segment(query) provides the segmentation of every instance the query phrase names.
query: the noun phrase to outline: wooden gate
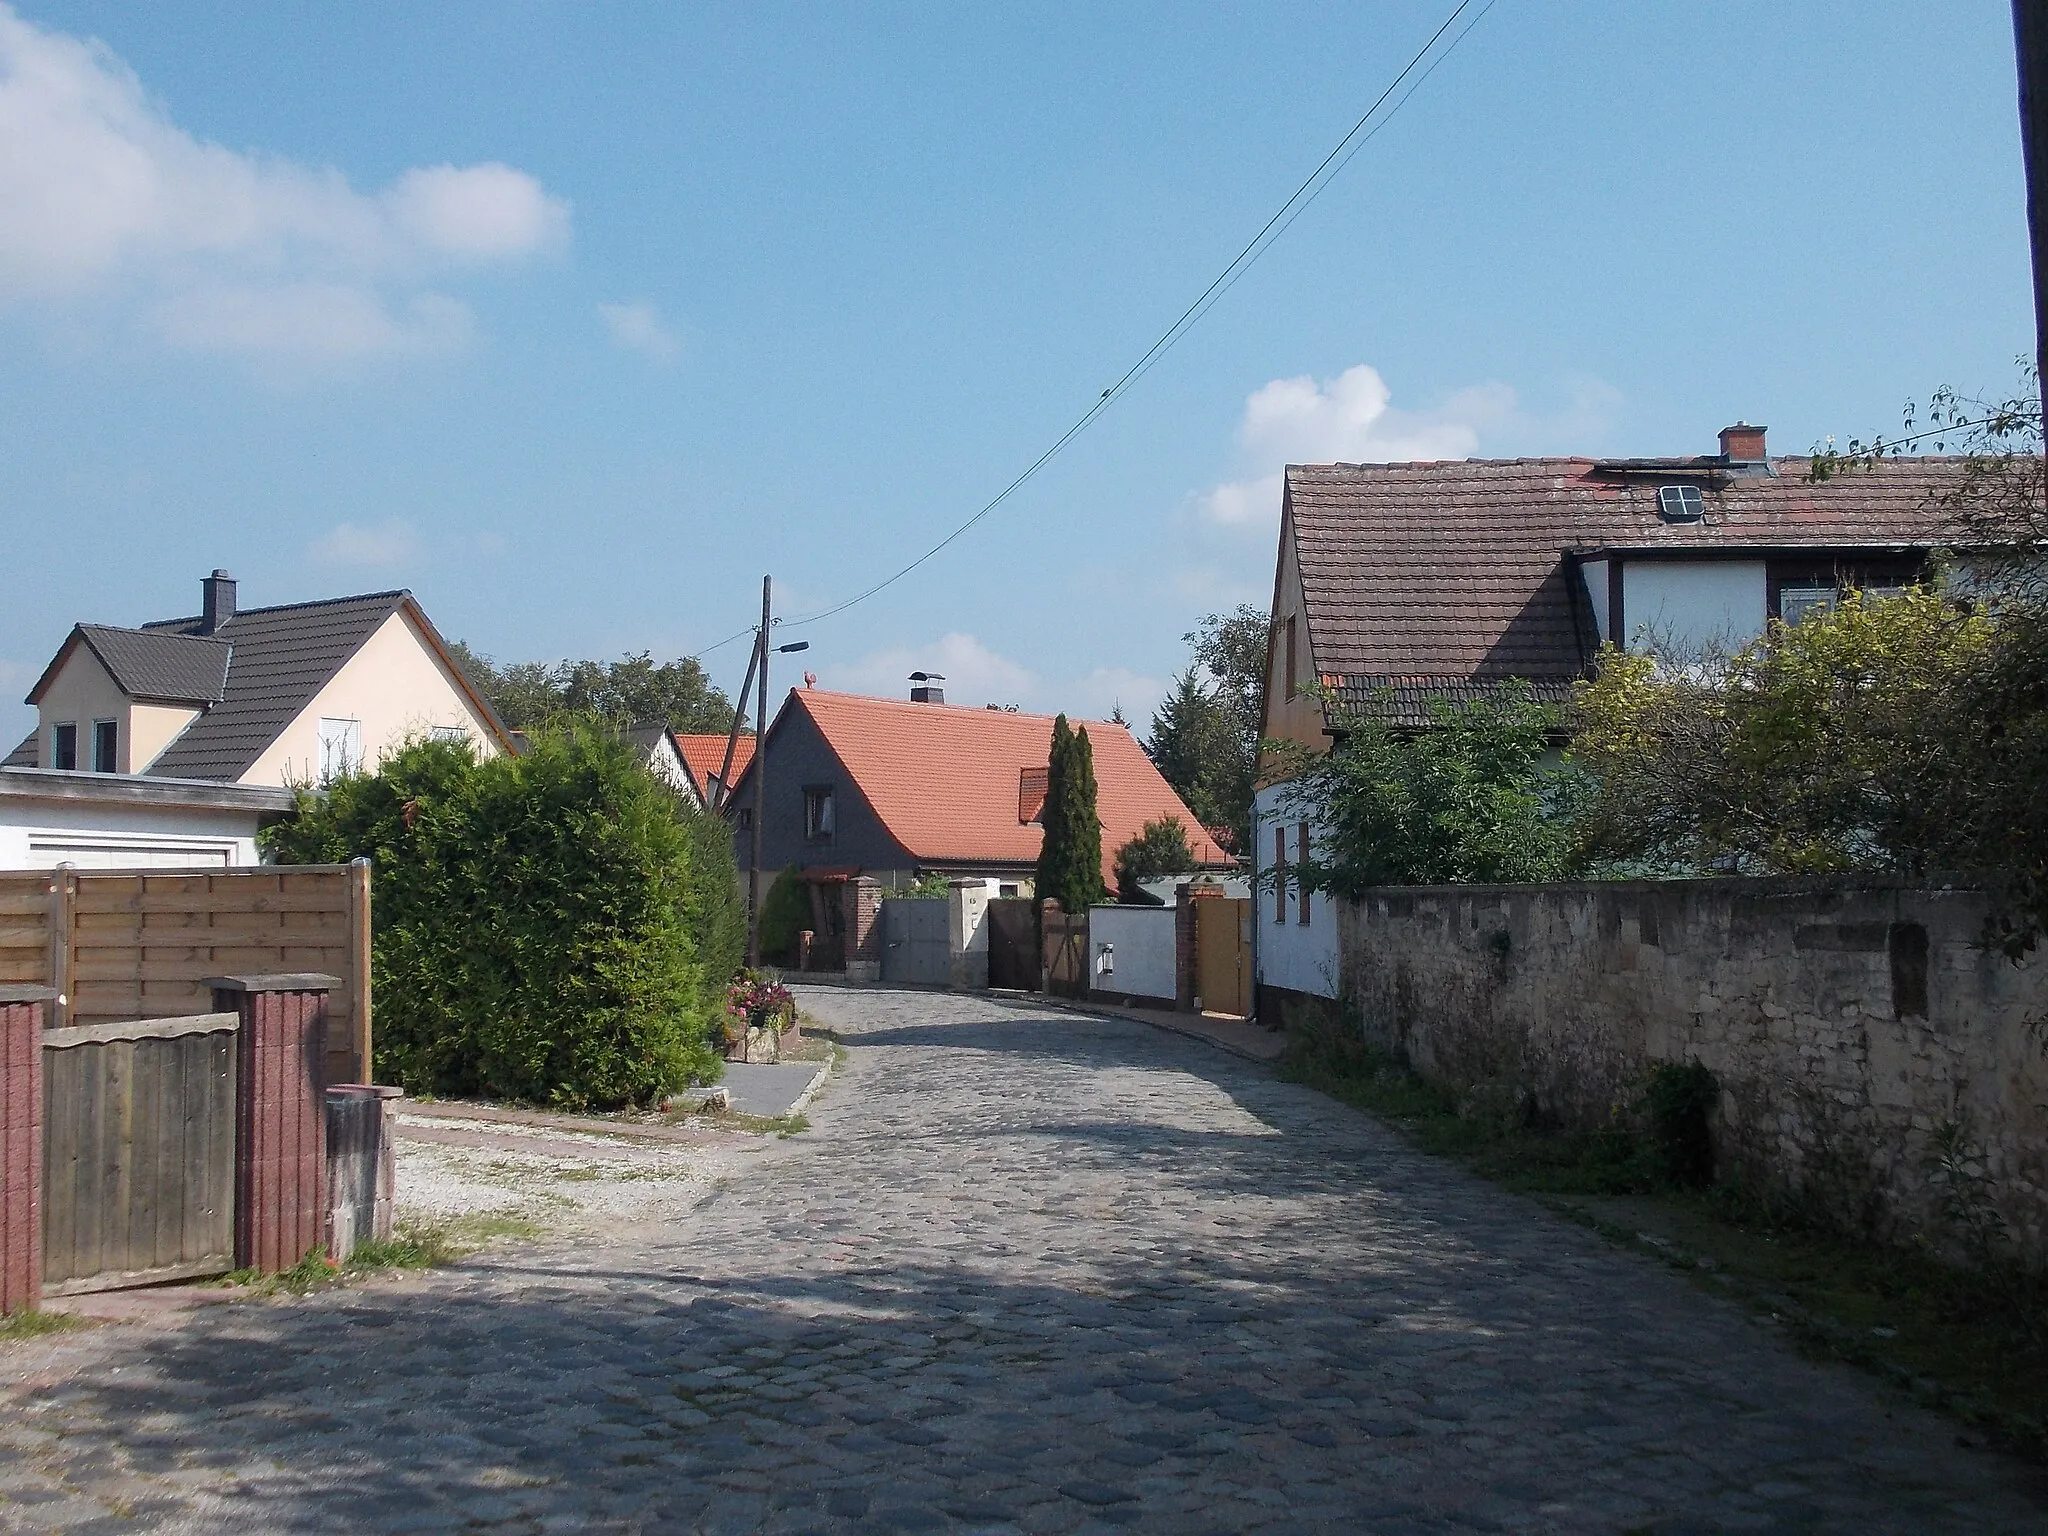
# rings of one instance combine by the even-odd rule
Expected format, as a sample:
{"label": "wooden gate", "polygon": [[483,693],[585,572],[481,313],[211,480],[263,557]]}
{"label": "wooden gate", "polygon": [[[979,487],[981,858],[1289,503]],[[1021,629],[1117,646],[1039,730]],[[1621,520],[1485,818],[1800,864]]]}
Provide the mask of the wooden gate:
{"label": "wooden gate", "polygon": [[44,1097],[43,1288],[47,1295],[101,1290],[225,1272],[235,1266],[235,1172],[238,1015],[211,1013],[184,1017],[54,1028],[43,1032]]}
{"label": "wooden gate", "polygon": [[1036,904],[1031,899],[994,899],[987,904],[986,917],[989,939],[989,987],[1033,991],[1039,990],[1041,957],[1039,949]]}
{"label": "wooden gate", "polygon": [[1055,910],[1045,910],[1041,915],[1045,990],[1056,995],[1086,998],[1090,985],[1088,946],[1089,919],[1087,913],[1069,914]]}
{"label": "wooden gate", "polygon": [[1208,896],[1193,902],[1196,924],[1197,988],[1204,1011],[1249,1016],[1251,1009],[1252,960],[1249,928],[1254,916],[1251,900]]}

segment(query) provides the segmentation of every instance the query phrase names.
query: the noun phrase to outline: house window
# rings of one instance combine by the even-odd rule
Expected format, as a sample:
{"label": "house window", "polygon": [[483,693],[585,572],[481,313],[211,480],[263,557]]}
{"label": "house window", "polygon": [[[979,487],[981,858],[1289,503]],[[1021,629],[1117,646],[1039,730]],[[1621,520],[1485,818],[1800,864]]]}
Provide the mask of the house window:
{"label": "house window", "polygon": [[76,770],[78,763],[78,748],[77,727],[74,722],[54,724],[51,728],[51,750],[49,767],[62,770]]}
{"label": "house window", "polygon": [[98,720],[93,723],[92,740],[92,771],[103,773],[115,773],[117,768],[118,724],[115,720]]}
{"label": "house window", "polygon": [[1277,924],[1284,924],[1286,920],[1287,904],[1287,853],[1286,830],[1284,826],[1276,826],[1274,830],[1274,864],[1273,868],[1274,898],[1273,921]]}
{"label": "house window", "polygon": [[1018,820],[1020,825],[1038,822],[1041,818],[1049,784],[1049,770],[1046,766],[1019,769]]}
{"label": "house window", "polygon": [[834,798],[832,788],[827,786],[811,786],[804,789],[805,817],[805,837],[809,842],[831,842],[834,831]]}
{"label": "house window", "polygon": [[1816,613],[1825,613],[1834,607],[1838,595],[1834,586],[1788,586],[1781,587],[1779,594],[1779,616],[1787,625],[1796,624]]}
{"label": "house window", "polygon": [[1297,696],[1299,685],[1297,619],[1290,615],[1285,621],[1285,699],[1291,701]]}
{"label": "house window", "polygon": [[737,823],[738,829],[743,832],[750,831],[753,825],[753,810],[751,806],[744,806],[738,809]]}
{"label": "house window", "polygon": [[1704,496],[1700,488],[1692,485],[1664,485],[1658,489],[1658,508],[1660,517],[1669,522],[1696,522],[1703,519],[1705,510]]}
{"label": "house window", "polygon": [[[1297,825],[1297,867],[1306,867],[1310,858],[1310,825],[1305,821]],[[1302,926],[1309,926],[1311,918],[1310,893],[1305,883],[1297,877],[1298,911],[1298,923]]]}
{"label": "house window", "polygon": [[464,727],[443,725],[433,727],[430,733],[431,740],[443,743],[466,743],[470,738],[469,733]]}
{"label": "house window", "polygon": [[319,778],[322,783],[359,773],[364,765],[360,721],[355,719],[322,718],[319,723]]}

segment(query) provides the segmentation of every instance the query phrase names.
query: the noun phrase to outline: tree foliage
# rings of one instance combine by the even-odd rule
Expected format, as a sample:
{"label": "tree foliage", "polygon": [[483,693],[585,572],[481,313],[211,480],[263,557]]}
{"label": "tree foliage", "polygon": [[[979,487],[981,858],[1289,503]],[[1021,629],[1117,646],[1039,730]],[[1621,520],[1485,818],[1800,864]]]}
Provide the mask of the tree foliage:
{"label": "tree foliage", "polygon": [[583,725],[537,734],[527,755],[476,760],[466,744],[414,740],[386,759],[375,775],[340,779],[320,794],[302,790],[294,817],[266,834],[266,851],[283,863],[372,860],[377,1073],[414,1091],[483,1095],[570,1106],[641,1103],[719,1071],[710,1042],[726,981],[738,963],[729,834],[657,781],[614,734]]}
{"label": "tree foliage", "polygon": [[1267,655],[1268,617],[1262,610],[1245,604],[1225,615],[1211,614],[1183,638],[1193,650],[1193,660],[1154,715],[1147,752],[1199,822],[1228,850],[1242,855],[1248,848]]}
{"label": "tree foliage", "polygon": [[724,733],[730,730],[734,707],[693,656],[656,664],[648,652],[634,653],[612,662],[514,663],[501,667],[459,641],[451,648],[464,671],[510,729],[529,729],[564,715],[597,718],[621,727],[660,721],[679,733]]}
{"label": "tree foliage", "polygon": [[1059,899],[1065,912],[1080,913],[1106,899],[1107,891],[1102,878],[1102,835],[1091,747],[1085,727],[1072,731],[1063,713],[1055,719],[1049,754],[1047,791],[1041,816],[1043,835],[1036,869],[1035,892],[1037,899]]}
{"label": "tree foliage", "polygon": [[1139,833],[1124,843],[1116,852],[1114,867],[1117,901],[1128,905],[1164,905],[1162,899],[1143,890],[1141,882],[1168,876],[1195,872],[1198,866],[1186,836],[1186,830],[1178,818],[1168,817],[1145,822]]}
{"label": "tree foliage", "polygon": [[[762,896],[760,922],[761,959],[768,964],[785,967],[795,967],[799,958],[799,936],[802,931],[813,929],[815,920],[811,902],[810,889],[799,868],[792,866],[778,873]],[[741,901],[742,945],[744,949],[744,905]]]}
{"label": "tree foliage", "polygon": [[1307,888],[1352,898],[1384,885],[1529,882],[1566,878],[1578,871],[1572,811],[1582,792],[1576,776],[1546,766],[1551,737],[1562,725],[1561,711],[1532,699],[1525,685],[1511,682],[1489,699],[1428,701],[1429,728],[1419,731],[1397,727],[1383,711],[1344,719],[1338,748],[1324,756],[1297,755],[1284,804],[1319,828],[1309,860],[1289,872]]}

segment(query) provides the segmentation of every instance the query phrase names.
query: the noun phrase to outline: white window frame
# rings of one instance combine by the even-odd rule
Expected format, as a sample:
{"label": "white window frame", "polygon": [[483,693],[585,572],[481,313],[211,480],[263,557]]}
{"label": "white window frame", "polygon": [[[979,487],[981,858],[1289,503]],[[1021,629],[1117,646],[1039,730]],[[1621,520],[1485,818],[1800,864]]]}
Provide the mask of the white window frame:
{"label": "white window frame", "polygon": [[361,772],[363,768],[363,756],[361,722],[356,718],[322,717],[319,722],[319,752],[318,781],[323,784]]}
{"label": "white window frame", "polygon": [[[92,723],[90,743],[92,772],[118,773],[120,729],[118,719],[94,719]],[[99,750],[103,728],[110,732],[111,739],[108,760],[103,767]]]}
{"label": "white window frame", "polygon": [[52,722],[50,729],[50,750],[46,767],[60,768],[59,758],[63,755],[60,749],[60,733],[68,731],[70,735],[70,770],[76,770],[78,762],[78,733],[76,721]]}

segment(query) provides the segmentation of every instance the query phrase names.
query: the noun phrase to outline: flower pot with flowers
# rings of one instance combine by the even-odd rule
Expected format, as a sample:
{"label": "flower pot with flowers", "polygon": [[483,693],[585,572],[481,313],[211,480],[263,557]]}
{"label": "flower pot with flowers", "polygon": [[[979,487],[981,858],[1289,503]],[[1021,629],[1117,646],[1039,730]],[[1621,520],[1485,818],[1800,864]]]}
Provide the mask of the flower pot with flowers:
{"label": "flower pot with flowers", "polygon": [[745,1062],[777,1060],[780,1035],[795,1021],[795,1002],[789,991],[773,978],[758,971],[742,969],[729,987],[724,1020],[727,1059]]}

